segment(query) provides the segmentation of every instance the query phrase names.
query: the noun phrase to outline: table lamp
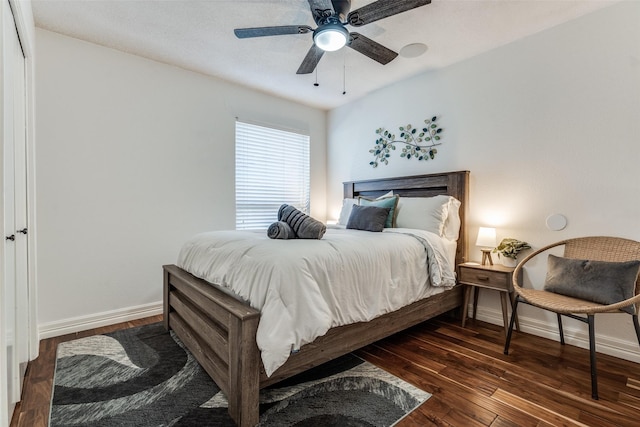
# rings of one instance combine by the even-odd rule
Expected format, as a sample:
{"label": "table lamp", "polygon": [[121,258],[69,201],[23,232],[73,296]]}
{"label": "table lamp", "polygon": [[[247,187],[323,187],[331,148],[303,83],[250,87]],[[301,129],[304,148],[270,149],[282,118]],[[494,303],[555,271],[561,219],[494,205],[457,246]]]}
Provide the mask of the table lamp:
{"label": "table lamp", "polygon": [[484,265],[488,264],[493,266],[493,262],[491,256],[491,251],[496,245],[496,229],[488,227],[480,227],[477,238],[476,245],[477,246],[481,247],[482,255],[482,260],[481,264]]}

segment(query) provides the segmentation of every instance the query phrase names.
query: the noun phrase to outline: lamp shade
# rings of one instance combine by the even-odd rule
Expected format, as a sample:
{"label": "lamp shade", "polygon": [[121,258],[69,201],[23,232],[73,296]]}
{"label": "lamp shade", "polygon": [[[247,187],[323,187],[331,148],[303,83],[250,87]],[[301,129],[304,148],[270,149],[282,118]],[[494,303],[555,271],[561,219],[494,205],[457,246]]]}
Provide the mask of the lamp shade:
{"label": "lamp shade", "polygon": [[494,248],[496,245],[496,229],[488,227],[480,227],[479,230],[476,243],[476,246],[490,248]]}

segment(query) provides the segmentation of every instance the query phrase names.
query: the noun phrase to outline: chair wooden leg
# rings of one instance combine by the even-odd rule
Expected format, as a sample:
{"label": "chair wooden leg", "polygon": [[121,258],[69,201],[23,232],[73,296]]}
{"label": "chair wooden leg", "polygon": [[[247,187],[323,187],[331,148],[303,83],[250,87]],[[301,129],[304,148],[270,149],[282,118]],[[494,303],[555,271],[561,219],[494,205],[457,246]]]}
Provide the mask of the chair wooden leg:
{"label": "chair wooden leg", "polygon": [[632,316],[636,333],[637,338],[640,345],[640,325],[638,320],[638,316],[637,314]]}
{"label": "chair wooden leg", "polygon": [[512,312],[511,319],[509,323],[509,327],[506,339],[504,350],[504,354],[508,356],[508,352],[512,335],[513,329],[517,315],[517,308],[519,300],[519,297],[516,297],[513,303],[513,307]]}
{"label": "chair wooden leg", "polygon": [[598,400],[597,370],[596,365],[595,333],[594,315],[588,315],[589,334],[590,350],[591,379],[592,391],[592,397],[594,400]]}
{"label": "chair wooden leg", "polygon": [[565,343],[563,330],[561,314],[559,313],[557,313],[557,317],[559,330],[560,340],[561,344],[564,345]]}

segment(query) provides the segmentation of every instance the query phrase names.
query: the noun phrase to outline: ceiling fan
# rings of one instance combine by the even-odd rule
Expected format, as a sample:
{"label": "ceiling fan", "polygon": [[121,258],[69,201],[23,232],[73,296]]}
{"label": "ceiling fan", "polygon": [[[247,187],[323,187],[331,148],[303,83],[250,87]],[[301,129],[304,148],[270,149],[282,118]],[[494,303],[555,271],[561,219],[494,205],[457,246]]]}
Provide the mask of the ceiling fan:
{"label": "ceiling fan", "polygon": [[296,34],[304,34],[313,31],[313,44],[304,59],[296,74],[308,74],[313,72],[325,51],[337,51],[345,45],[384,65],[393,60],[399,54],[357,32],[349,32],[344,26],[349,25],[357,27],[422,6],[429,4],[432,0],[379,0],[350,12],[351,0],[308,0],[313,18],[317,26],[316,30],[306,25],[290,25],[235,29],[234,33],[239,38],[248,38],[268,36]]}

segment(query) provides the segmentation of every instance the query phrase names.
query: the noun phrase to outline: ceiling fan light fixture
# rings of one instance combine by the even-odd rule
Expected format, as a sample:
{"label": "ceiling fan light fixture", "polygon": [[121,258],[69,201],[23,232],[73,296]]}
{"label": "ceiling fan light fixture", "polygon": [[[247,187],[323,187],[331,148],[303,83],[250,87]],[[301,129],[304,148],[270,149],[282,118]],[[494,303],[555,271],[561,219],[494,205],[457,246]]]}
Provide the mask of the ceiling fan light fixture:
{"label": "ceiling fan light fixture", "polygon": [[349,37],[349,33],[343,25],[338,23],[328,23],[317,28],[314,32],[313,39],[316,46],[325,51],[336,51],[345,46]]}

